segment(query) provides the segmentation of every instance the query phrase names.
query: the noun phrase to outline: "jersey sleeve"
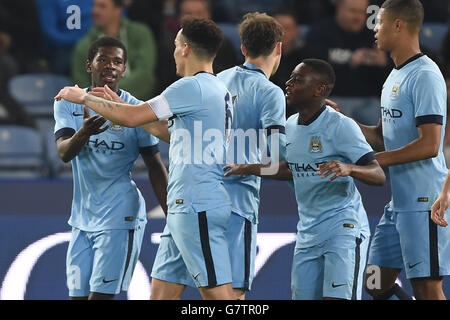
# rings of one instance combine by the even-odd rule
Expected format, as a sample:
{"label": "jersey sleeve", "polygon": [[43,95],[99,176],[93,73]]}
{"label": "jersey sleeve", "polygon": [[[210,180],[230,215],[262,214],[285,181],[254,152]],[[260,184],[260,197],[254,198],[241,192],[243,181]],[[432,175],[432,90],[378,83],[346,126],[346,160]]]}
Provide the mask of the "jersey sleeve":
{"label": "jersey sleeve", "polygon": [[140,127],[136,127],[136,132],[138,140],[138,145],[140,153],[146,155],[153,155],[159,152],[158,143],[159,145],[159,139],[150,134],[142,128]]}
{"label": "jersey sleeve", "polygon": [[[71,103],[65,100],[54,101],[54,113],[55,125],[54,129],[55,139],[56,140],[63,136],[72,136],[76,133],[77,128],[75,120],[75,116],[82,116],[83,109],[80,105],[80,108],[73,108],[74,104]],[[74,113],[79,113],[82,115],[74,115]]]}
{"label": "jersey sleeve", "polygon": [[375,160],[375,155],[372,148],[367,142],[360,128],[355,121],[349,118],[345,117],[340,119],[340,124],[336,133],[335,132],[336,141],[335,146],[339,154],[350,160],[354,164],[361,165],[365,165],[374,160]]}
{"label": "jersey sleeve", "polygon": [[186,77],[177,81],[164,90],[162,94],[148,101],[147,102],[155,113],[159,120],[163,120],[168,119],[173,116],[182,116],[190,113],[201,104],[202,98],[202,93],[197,80],[192,77]]}
{"label": "jersey sleeve", "polygon": [[437,73],[430,71],[422,71],[417,77],[412,90],[412,97],[414,108],[416,122],[416,126],[418,126],[429,123],[443,124],[446,107],[446,86],[442,78]]}

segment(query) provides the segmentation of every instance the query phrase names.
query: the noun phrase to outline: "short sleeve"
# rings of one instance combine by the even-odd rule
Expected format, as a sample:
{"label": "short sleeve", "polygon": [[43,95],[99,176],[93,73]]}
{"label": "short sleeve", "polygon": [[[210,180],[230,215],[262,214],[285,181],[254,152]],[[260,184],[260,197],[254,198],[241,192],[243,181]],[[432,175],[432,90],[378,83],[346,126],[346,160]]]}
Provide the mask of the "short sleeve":
{"label": "short sleeve", "polygon": [[284,133],[285,129],[286,118],[285,114],[286,110],[286,104],[284,95],[282,90],[278,87],[274,87],[261,97],[260,102],[261,108],[260,121],[262,129],[279,129],[280,133]]}
{"label": "short sleeve", "polygon": [[360,128],[355,121],[347,117],[344,117],[339,120],[341,122],[335,134],[336,138],[335,146],[339,154],[350,160],[352,164],[364,165],[376,159],[373,150],[366,140]]}
{"label": "short sleeve", "polygon": [[194,77],[185,77],[175,82],[163,91],[161,95],[147,102],[153,109],[159,120],[166,119],[173,115],[178,116],[182,116],[190,113],[196,109],[201,104],[202,98],[202,93],[199,85],[197,81]]}
{"label": "short sleeve", "polygon": [[[54,109],[55,129],[54,127],[55,140],[56,140],[63,136],[70,136],[74,135],[77,129],[75,117],[83,117],[84,113],[82,105],[75,105],[65,100],[54,101]],[[74,106],[79,106],[79,108],[74,108]]]}
{"label": "short sleeve", "polygon": [[416,122],[416,126],[428,123],[432,123],[443,124],[444,117],[446,109],[446,85],[441,76],[435,72],[429,71],[422,71],[417,77],[412,90],[412,100],[414,107]]}

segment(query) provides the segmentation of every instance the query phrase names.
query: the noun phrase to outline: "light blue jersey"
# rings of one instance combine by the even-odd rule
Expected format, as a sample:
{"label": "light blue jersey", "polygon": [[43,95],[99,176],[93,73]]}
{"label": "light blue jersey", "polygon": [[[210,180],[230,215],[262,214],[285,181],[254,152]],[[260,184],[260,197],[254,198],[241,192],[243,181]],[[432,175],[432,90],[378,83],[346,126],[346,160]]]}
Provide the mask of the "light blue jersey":
{"label": "light blue jersey", "polygon": [[364,165],[375,159],[371,148],[366,141],[358,125],[351,119],[335,111],[330,107],[324,106],[306,125],[298,125],[298,114],[291,116],[286,123],[286,159],[293,176],[294,184],[300,219],[297,227],[298,231],[297,247],[310,247],[319,244],[336,235],[353,235],[358,238],[362,233],[367,239],[370,235],[367,216],[363,207],[361,197],[355,185],[352,177],[340,177],[331,182],[323,178],[317,173],[319,164],[333,160],[338,160],[345,163]]}
{"label": "light blue jersey", "polygon": [[169,213],[190,212],[193,208],[197,213],[224,206],[230,205],[230,199],[223,185],[223,179],[224,175],[222,169],[224,163],[227,135],[232,119],[232,112],[231,97],[226,87],[215,75],[204,72],[200,72],[193,76],[182,78],[171,85],[158,96],[148,102],[160,120],[169,118],[170,145],[169,154],[169,179],[167,201]]}
{"label": "light blue jersey", "polygon": [[[71,161],[73,174],[74,186],[72,208],[69,224],[73,227],[84,231],[91,232],[113,229],[134,229],[138,223],[146,222],[146,211],[143,197],[131,177],[134,163],[140,153],[156,154],[159,140],[140,128],[129,128],[113,125],[108,120],[105,125],[110,125],[109,129],[97,135],[92,135],[89,140],[77,156]],[[55,131],[55,138],[57,139],[63,136],[71,136],[83,126],[83,105],[71,103],[65,100],[54,102]],[[137,104],[142,103],[126,91],[120,90],[119,94],[121,99],[130,104]],[[95,111],[89,109],[90,116],[97,115]]]}
{"label": "light blue jersey", "polygon": [[[285,147],[285,99],[283,91],[269,80],[261,69],[249,63],[231,68],[220,73],[217,77],[223,81],[233,97],[234,107],[231,138],[226,161],[230,163],[248,164],[261,163],[267,142],[262,130],[266,128],[268,138],[275,129],[280,133],[279,146],[279,154],[284,157]],[[260,182],[262,178],[255,176],[240,177],[233,175],[224,179],[225,186],[232,201],[232,211],[252,222],[257,223],[258,217]]]}
{"label": "light blue jersey", "polygon": [[381,106],[383,134],[386,151],[397,149],[405,146],[418,138],[418,126],[430,123],[442,124],[441,138],[438,156],[433,158],[389,167],[392,193],[392,210],[396,212],[409,211],[428,211],[440,193],[447,173],[446,165],[442,149],[446,119],[446,85],[443,77],[437,65],[426,56],[421,54],[414,57],[398,68],[393,69],[385,83],[382,91]]}

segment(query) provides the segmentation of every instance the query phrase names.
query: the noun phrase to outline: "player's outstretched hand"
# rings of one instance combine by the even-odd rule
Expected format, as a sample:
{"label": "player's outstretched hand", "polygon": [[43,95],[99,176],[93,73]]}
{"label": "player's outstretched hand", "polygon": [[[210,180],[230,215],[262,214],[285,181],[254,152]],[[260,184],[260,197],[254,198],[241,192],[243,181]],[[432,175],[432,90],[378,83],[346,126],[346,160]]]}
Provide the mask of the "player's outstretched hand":
{"label": "player's outstretched hand", "polygon": [[58,101],[62,99],[64,99],[70,102],[78,104],[84,104],[84,100],[87,94],[86,91],[80,88],[76,85],[72,87],[65,87],[59,91],[59,93],[53,98]]}
{"label": "player's outstretched hand", "polygon": [[331,100],[327,99],[325,99],[325,103],[334,109],[338,112],[344,114],[342,110],[337,103]]}
{"label": "player's outstretched hand", "polygon": [[336,174],[328,179],[330,182],[334,180],[338,177],[343,177],[351,175],[352,171],[352,169],[351,165],[341,162],[342,161],[333,160],[319,165],[319,169],[318,174],[323,176],[322,177],[322,178],[326,178],[332,174]]}
{"label": "player's outstretched hand", "polygon": [[106,121],[107,120],[99,115],[95,115],[91,117],[90,117],[88,108],[84,107],[83,125],[81,129],[82,130],[83,130],[85,134],[90,136],[93,135],[99,134],[105,131],[109,128],[109,125],[106,125],[106,126],[102,128]]}
{"label": "player's outstretched hand", "polygon": [[103,87],[98,87],[92,88],[94,89],[88,93],[90,94],[107,100],[121,103],[125,103],[118,95],[118,94],[109,88],[110,87],[106,85]]}
{"label": "player's outstretched hand", "polygon": [[231,175],[238,175],[242,177],[246,176],[250,174],[247,169],[248,169],[246,164],[230,164],[223,167],[223,171],[225,171],[225,172],[224,176],[227,177]]}
{"label": "player's outstretched hand", "polygon": [[441,193],[441,194],[438,198],[433,205],[431,209],[431,219],[438,225],[443,227],[447,227],[448,223],[444,217],[447,208],[448,208],[450,200],[447,193]]}

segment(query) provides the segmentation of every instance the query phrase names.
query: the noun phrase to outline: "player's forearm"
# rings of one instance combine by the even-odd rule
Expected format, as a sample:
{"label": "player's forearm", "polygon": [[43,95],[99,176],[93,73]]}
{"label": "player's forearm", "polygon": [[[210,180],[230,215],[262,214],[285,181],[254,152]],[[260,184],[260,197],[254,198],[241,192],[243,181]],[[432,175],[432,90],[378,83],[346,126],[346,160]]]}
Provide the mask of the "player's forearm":
{"label": "player's forearm", "polygon": [[386,150],[385,149],[384,142],[381,127],[377,126],[367,126],[357,122],[357,123],[361,129],[361,130],[370,146],[377,152]]}
{"label": "player's forearm", "polygon": [[424,160],[427,159],[432,158],[437,156],[439,148],[439,144],[428,143],[422,139],[418,139],[401,148],[395,150],[376,153],[376,158],[380,165],[381,166],[388,166],[401,164]]}
{"label": "player's forearm", "polygon": [[157,120],[156,117],[150,117],[153,113],[149,115],[144,111],[151,111],[151,108],[143,105],[135,106],[128,104],[111,101],[91,95],[86,95],[84,99],[84,104],[115,124],[127,127],[136,127],[145,123]]}
{"label": "player's forearm", "polygon": [[83,129],[79,129],[72,137],[66,139],[60,138],[57,142],[57,152],[59,156],[64,162],[68,162],[77,156],[83,147],[88,141],[90,136]]}
{"label": "player's forearm", "polygon": [[162,121],[157,121],[145,124],[141,126],[142,128],[154,136],[165,142],[170,143],[170,134],[168,128],[168,123],[167,119]]}
{"label": "player's forearm", "polygon": [[164,165],[161,160],[159,161],[155,161],[149,168],[149,179],[152,185],[155,195],[163,210],[167,217],[167,193],[168,177],[166,169]]}
{"label": "player's forearm", "polygon": [[265,178],[269,178],[271,179],[287,181],[288,180],[292,180],[292,173],[286,165],[285,161],[279,163],[263,164],[250,164],[246,165],[249,175],[253,175]]}
{"label": "player's forearm", "polygon": [[357,165],[352,165],[352,171],[351,176],[355,179],[359,180],[365,183],[372,185],[380,185],[380,186],[384,184],[386,179],[385,175],[381,167],[375,161],[363,166]]}

